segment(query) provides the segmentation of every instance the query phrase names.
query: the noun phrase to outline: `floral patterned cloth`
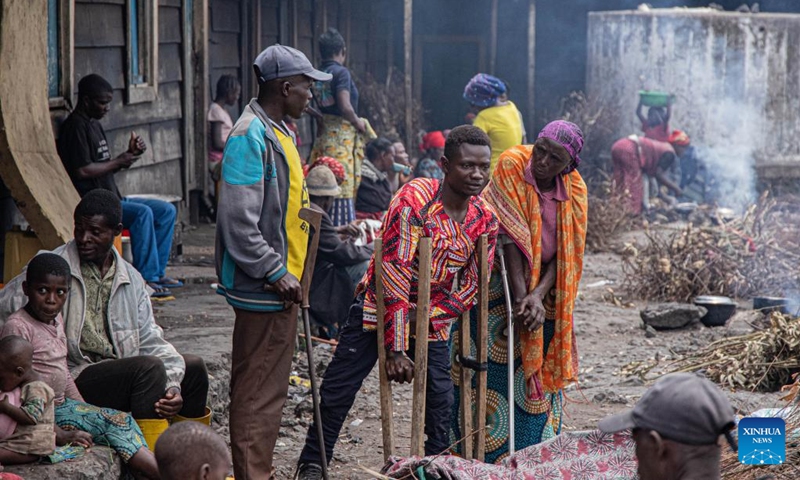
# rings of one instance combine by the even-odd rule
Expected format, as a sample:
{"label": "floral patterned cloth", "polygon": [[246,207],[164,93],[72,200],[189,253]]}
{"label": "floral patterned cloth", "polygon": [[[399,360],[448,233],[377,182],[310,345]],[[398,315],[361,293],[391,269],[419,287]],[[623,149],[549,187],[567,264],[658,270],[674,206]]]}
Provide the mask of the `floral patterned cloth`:
{"label": "floral patterned cloth", "polygon": [[594,429],[590,431],[564,433],[548,441],[522,450],[498,465],[487,464],[473,460],[469,461],[455,456],[398,458],[392,457],[382,473],[392,478],[402,478],[413,474],[418,478],[424,478],[419,474],[421,469],[425,479],[470,480],[605,480],[633,480],[638,479],[634,443],[629,433],[605,434]]}

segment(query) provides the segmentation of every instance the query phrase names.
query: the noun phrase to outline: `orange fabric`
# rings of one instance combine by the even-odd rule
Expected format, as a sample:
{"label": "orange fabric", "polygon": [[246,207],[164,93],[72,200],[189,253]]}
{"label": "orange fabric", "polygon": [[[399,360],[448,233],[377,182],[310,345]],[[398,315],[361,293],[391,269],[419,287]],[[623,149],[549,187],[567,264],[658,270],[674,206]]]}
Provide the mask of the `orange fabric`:
{"label": "orange fabric", "polygon": [[[587,221],[587,191],[585,183],[577,170],[563,176],[569,200],[558,203],[557,234],[558,238],[557,267],[555,290],[555,334],[549,347],[547,357],[543,358],[543,329],[539,328],[534,332],[520,329],[519,337],[522,348],[522,360],[528,395],[533,399],[539,399],[546,393],[557,392],[569,384],[577,381],[578,359],[573,329],[573,310],[582,271]],[[528,292],[538,284],[541,271],[541,219],[538,196],[533,186],[524,180],[524,170],[532,155],[533,147],[529,145],[520,145],[508,149],[501,155],[489,185],[484,193],[484,197],[495,210],[502,228],[523,252],[528,264]]]}

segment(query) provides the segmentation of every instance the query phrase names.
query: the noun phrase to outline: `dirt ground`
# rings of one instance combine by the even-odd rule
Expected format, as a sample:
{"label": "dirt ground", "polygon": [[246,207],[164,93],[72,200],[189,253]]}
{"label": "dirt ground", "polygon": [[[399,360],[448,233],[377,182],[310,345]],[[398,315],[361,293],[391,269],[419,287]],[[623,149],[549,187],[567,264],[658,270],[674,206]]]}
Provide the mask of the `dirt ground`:
{"label": "dirt ground", "polygon": [[[646,301],[626,298],[622,286],[624,276],[620,256],[613,254],[587,254],[579,296],[575,310],[575,324],[580,366],[580,384],[567,389],[563,429],[582,430],[595,428],[599,419],[632,406],[648,386],[641,379],[620,374],[620,369],[633,362],[658,358],[663,366],[678,355],[696,350],[721,337],[752,332],[746,305],[725,327],[708,328],[699,324],[678,331],[661,331],[649,339],[640,325],[639,310],[647,305]],[[231,334],[233,326],[232,311],[210,285],[214,280],[213,259],[213,227],[205,226],[184,235],[184,263],[173,267],[169,273],[186,278],[191,283],[177,292],[177,300],[156,306],[156,318],[165,330],[165,335],[182,352],[201,354],[207,361],[212,377],[212,404],[215,414],[215,428],[228,438],[227,407]],[[373,370],[365,382],[348,417],[336,448],[331,470],[333,479],[356,479],[371,478],[359,466],[380,470],[383,462],[377,370]],[[301,386],[290,386],[275,456],[278,478],[291,478],[312,415],[311,400],[307,389]],[[395,428],[399,452],[407,452],[410,445],[411,391],[409,386],[395,386],[394,391]],[[745,414],[763,407],[780,405],[778,394],[728,392],[735,407]],[[317,371],[322,372],[331,357],[331,346],[320,345],[315,348]],[[296,356],[294,370],[300,377],[307,377],[305,354]],[[611,301],[609,289],[613,289],[621,301]]]}

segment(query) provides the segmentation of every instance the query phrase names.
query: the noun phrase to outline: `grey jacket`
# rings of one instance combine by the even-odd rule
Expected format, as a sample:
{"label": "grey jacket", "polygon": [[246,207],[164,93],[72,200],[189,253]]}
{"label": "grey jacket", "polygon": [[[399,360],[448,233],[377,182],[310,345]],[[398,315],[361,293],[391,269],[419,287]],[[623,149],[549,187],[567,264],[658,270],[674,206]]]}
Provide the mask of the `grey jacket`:
{"label": "grey jacket", "polygon": [[[113,249],[117,268],[113,281],[108,310],[108,326],[110,339],[118,358],[127,358],[146,355],[156,356],[164,362],[168,378],[167,387],[179,387],[185,373],[185,363],[182,357],[171,344],[164,339],[162,329],[155,323],[149,294],[144,281],[140,274]],[[65,258],[70,266],[72,276],[69,295],[62,312],[68,347],[67,361],[74,379],[93,362],[81,353],[79,346],[85,318],[85,286],[81,273],[79,256],[74,240],[50,252]],[[0,327],[9,315],[23,307],[28,301],[22,290],[22,283],[25,279],[26,271],[12,279],[0,292]]]}
{"label": "grey jacket", "polygon": [[[222,180],[219,187],[216,246],[216,264],[219,281],[218,293],[222,294],[233,307],[256,312],[274,312],[284,310],[284,302],[275,291],[265,291],[265,284],[273,284],[288,272],[300,279],[308,240],[308,226],[298,218],[300,209],[309,205],[301,164],[294,145],[294,137],[282,122],[278,124],[271,120],[254,98],[245,108],[227,140],[222,163]],[[285,144],[281,143],[274,129],[282,134]]]}

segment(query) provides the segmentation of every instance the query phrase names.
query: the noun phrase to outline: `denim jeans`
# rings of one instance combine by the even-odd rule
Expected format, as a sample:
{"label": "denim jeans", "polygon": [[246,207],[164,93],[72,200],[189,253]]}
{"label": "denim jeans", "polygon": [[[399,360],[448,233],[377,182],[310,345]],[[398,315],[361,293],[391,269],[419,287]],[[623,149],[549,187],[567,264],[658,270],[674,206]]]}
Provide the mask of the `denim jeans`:
{"label": "denim jeans", "polygon": [[171,250],[176,216],[177,212],[174,206],[170,203],[154,199],[123,198],[122,202],[123,216],[123,226],[130,231],[133,260],[133,265],[147,282],[156,282],[165,276],[165,271]]}

